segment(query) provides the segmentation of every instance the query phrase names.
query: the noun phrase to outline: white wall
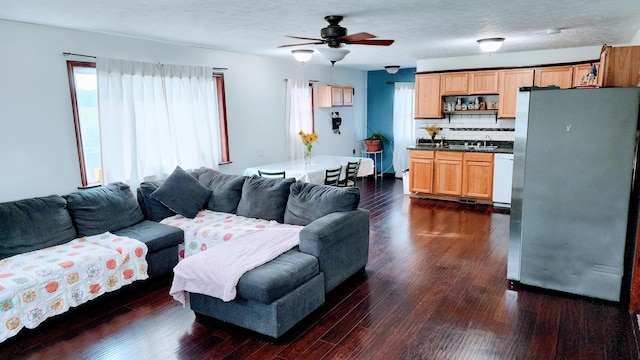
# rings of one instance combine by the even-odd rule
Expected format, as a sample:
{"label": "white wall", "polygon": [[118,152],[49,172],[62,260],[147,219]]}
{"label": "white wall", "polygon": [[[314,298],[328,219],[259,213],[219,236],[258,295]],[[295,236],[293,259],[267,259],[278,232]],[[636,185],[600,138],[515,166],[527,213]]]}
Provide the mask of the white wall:
{"label": "white wall", "polygon": [[317,85],[326,85],[331,78],[336,85],[352,85],[355,89],[353,108],[339,108],[343,121],[341,136],[332,133],[329,109],[316,109],[316,131],[319,135],[318,144],[314,146],[314,154],[351,155],[357,139],[363,138],[366,120],[366,72],[335,67],[312,65],[255,56],[131,38],[6,21],[0,21],[0,116],[0,202],[53,194],[64,194],[74,191],[81,185],[67,73],[65,52],[170,64],[187,64],[229,68],[225,73],[226,96],[231,164],[221,166],[220,170],[227,173],[241,174],[245,167],[285,160],[284,136],[285,132],[285,78],[318,80]]}

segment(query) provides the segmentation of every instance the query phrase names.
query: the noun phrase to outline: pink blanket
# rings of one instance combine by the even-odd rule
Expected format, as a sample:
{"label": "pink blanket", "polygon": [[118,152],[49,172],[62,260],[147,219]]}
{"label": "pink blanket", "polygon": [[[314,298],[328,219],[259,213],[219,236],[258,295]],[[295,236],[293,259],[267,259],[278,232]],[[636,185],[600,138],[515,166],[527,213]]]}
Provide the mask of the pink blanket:
{"label": "pink blanket", "polygon": [[189,257],[180,262],[174,269],[174,278],[169,294],[186,306],[188,302],[188,292],[198,293],[219,298],[226,302],[233,300],[236,296],[236,286],[240,278],[244,273],[270,261],[287,251],[298,245],[301,226],[279,224],[273,227],[249,233]]}

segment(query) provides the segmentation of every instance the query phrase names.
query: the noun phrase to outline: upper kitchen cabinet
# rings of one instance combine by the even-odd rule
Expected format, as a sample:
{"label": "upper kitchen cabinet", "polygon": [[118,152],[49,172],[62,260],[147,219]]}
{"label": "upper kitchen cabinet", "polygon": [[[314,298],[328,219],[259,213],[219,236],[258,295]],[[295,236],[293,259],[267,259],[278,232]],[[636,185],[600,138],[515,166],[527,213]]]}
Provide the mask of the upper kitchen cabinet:
{"label": "upper kitchen cabinet", "polygon": [[469,72],[454,72],[452,73],[445,73],[441,74],[441,88],[440,95],[464,95],[469,94]]}
{"label": "upper kitchen cabinet", "polygon": [[516,112],[516,105],[517,95],[520,87],[529,86],[533,86],[534,76],[534,69],[519,69],[517,70],[504,70],[500,72],[499,87],[499,101],[498,118],[515,118]]}
{"label": "upper kitchen cabinet", "polygon": [[469,78],[468,87],[469,89],[468,94],[474,95],[481,94],[497,94],[499,86],[499,71],[475,71],[473,72],[469,72]]}
{"label": "upper kitchen cabinet", "polygon": [[440,93],[441,75],[439,74],[416,74],[415,79],[415,118],[442,118],[442,101]]}
{"label": "upper kitchen cabinet", "polygon": [[600,83],[599,80],[602,76],[596,76],[593,82],[589,83],[588,75],[593,64],[596,66],[597,73],[599,74],[600,70],[598,62],[594,64],[592,63],[587,63],[581,64],[574,65],[573,76],[573,86],[590,85],[597,85]]}
{"label": "upper kitchen cabinet", "polygon": [[557,86],[561,88],[571,88],[573,85],[573,66],[570,65],[566,66],[559,66],[535,68],[535,74],[534,85],[540,87],[553,86]]}
{"label": "upper kitchen cabinet", "polygon": [[632,87],[640,86],[640,46],[625,46],[619,47],[603,46],[600,59],[601,77],[601,86]]}
{"label": "upper kitchen cabinet", "polygon": [[353,106],[353,88],[348,86],[320,86],[317,88],[318,94],[318,107],[348,106]]}

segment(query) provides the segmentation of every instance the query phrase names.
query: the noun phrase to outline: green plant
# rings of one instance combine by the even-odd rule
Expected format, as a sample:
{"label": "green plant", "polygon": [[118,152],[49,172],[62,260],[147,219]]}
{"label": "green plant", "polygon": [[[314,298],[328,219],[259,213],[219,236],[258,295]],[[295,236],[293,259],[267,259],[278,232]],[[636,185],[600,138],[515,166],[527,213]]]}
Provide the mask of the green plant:
{"label": "green plant", "polygon": [[373,132],[366,140],[379,140],[384,144],[388,145],[390,142],[390,141],[383,133],[377,132]]}

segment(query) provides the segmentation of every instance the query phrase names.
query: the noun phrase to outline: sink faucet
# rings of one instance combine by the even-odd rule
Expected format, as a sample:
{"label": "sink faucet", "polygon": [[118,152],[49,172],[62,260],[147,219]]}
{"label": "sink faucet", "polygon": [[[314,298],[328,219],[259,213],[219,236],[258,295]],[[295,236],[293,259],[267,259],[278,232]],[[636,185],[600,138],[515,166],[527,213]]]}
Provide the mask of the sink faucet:
{"label": "sink faucet", "polygon": [[[491,143],[491,139],[488,134],[486,136],[485,134],[485,139],[483,140],[484,142],[484,147],[486,147],[487,146],[486,139],[490,139],[489,140]],[[491,145],[491,144],[492,143],[488,144]]]}

